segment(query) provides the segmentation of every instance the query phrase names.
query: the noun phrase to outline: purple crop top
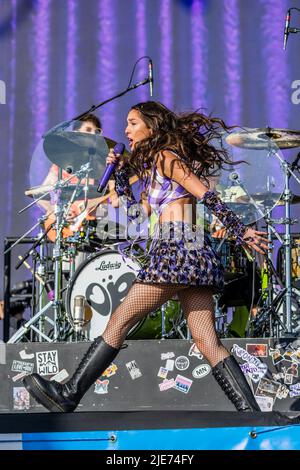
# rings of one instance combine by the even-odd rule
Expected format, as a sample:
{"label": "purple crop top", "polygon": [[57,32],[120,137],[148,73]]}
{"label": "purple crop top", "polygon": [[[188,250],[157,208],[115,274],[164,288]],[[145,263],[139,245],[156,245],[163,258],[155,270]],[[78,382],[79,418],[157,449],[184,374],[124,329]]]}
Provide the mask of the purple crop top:
{"label": "purple crop top", "polygon": [[184,188],[170,178],[160,175],[158,171],[156,166],[154,164],[152,171],[150,180],[148,198],[148,202],[154,212],[160,214],[168,204],[172,202],[181,198],[186,197],[190,195]]}

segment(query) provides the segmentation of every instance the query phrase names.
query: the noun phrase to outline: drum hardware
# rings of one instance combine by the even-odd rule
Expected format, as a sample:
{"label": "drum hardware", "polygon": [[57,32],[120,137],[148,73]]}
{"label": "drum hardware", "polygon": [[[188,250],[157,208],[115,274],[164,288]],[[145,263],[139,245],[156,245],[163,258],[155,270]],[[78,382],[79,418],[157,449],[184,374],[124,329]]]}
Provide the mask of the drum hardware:
{"label": "drum hardware", "polygon": [[[294,162],[290,164],[282,158],[280,154],[277,150],[278,148],[285,149],[300,146],[300,132],[283,129],[277,129],[268,128],[264,129],[241,130],[241,132],[230,134],[226,139],[227,143],[239,147],[249,149],[267,149],[269,157],[275,157],[280,163],[280,167],[284,176],[284,188],[283,195],[280,199],[284,202],[285,210],[285,217],[280,221],[285,228],[284,236],[281,240],[271,223],[268,224],[269,229],[275,234],[284,247],[284,254],[286,270],[285,271],[285,280],[283,293],[285,308],[283,321],[278,322],[279,324],[280,336],[292,334],[292,294],[291,257],[291,232],[290,228],[294,221],[290,216],[290,207],[292,198],[292,194],[290,190],[290,179],[291,175],[300,184],[299,178],[295,175],[294,171],[298,166],[298,162],[300,158],[300,152],[296,157]],[[255,202],[255,196],[248,193],[248,196]],[[266,192],[272,194],[269,184]],[[265,306],[270,310],[272,307],[272,299],[270,305]]]}
{"label": "drum hardware", "polygon": [[[58,181],[53,187],[55,194],[55,207],[54,211],[56,218],[55,224],[56,238],[53,250],[54,272],[54,295],[47,304],[40,309],[36,314],[33,310],[33,317],[27,322],[10,338],[8,342],[12,343],[20,341],[23,336],[30,329],[39,335],[40,340],[51,341],[56,340],[60,340],[61,333],[65,326],[65,319],[62,314],[62,301],[61,297],[62,279],[62,230],[70,207],[76,195],[76,191],[85,175],[87,177],[90,170],[88,165],[83,165],[81,169],[74,174],[78,179],[78,183],[70,200],[66,208],[60,198],[60,188],[65,185],[66,181],[60,179],[62,171],[60,168]],[[52,226],[51,224],[29,251],[28,257],[32,251],[32,248],[36,249],[52,227]],[[44,332],[44,323],[45,319],[53,328],[53,338]],[[54,314],[54,319],[45,316],[45,313],[52,307]],[[38,200],[34,200],[29,206],[33,205]],[[22,257],[22,262],[24,262],[25,257]],[[38,320],[38,326],[35,325]]]}

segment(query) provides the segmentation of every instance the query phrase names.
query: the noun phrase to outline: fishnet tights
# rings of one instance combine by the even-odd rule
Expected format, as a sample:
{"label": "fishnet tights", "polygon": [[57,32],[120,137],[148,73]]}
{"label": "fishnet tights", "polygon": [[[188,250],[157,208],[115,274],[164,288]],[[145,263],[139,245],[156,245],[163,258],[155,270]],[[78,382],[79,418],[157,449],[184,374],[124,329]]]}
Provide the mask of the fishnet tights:
{"label": "fishnet tights", "polygon": [[215,328],[214,313],[212,296],[212,292],[210,288],[205,288],[170,285],[134,283],[123,302],[119,305],[111,317],[105,331],[102,336],[106,342],[111,346],[119,349],[122,345],[130,329],[147,315],[157,309],[177,293],[180,302],[194,341],[198,348],[210,363],[212,367],[230,354],[222,345],[217,335]]}
{"label": "fishnet tights", "polygon": [[103,334],[103,337],[106,343],[116,348],[120,348],[130,329],[147,315],[156,310],[168,300],[174,296],[179,289],[186,289],[185,286],[153,284],[134,283],[123,301],[113,313]]}
{"label": "fishnet tights", "polygon": [[208,361],[212,367],[229,355],[229,353],[223,345],[217,335],[215,327],[214,308],[211,288],[205,287],[189,287],[188,289],[178,292],[178,296],[192,336],[194,341],[198,348]]}

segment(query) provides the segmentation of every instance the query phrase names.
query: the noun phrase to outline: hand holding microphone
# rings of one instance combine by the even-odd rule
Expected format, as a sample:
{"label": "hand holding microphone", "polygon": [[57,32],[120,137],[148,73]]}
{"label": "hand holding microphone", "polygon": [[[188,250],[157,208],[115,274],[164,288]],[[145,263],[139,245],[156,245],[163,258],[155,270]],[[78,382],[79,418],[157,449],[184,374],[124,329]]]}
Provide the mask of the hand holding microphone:
{"label": "hand holding microphone", "polygon": [[97,189],[98,192],[103,194],[105,190],[109,180],[116,167],[121,168],[124,164],[124,162],[119,160],[122,154],[123,154],[125,149],[125,145],[122,143],[117,143],[112,151],[112,149],[111,148],[106,161],[107,165],[103,175],[101,179],[99,181],[99,185]]}

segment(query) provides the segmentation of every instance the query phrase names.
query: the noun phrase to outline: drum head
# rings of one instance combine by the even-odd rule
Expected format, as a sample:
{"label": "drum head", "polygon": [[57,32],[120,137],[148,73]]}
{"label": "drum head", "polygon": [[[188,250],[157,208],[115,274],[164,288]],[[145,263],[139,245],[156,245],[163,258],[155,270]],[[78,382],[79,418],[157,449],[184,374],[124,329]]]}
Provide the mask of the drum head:
{"label": "drum head", "polygon": [[67,312],[70,318],[74,318],[73,314],[74,306],[74,300],[77,295],[83,295],[92,311],[92,319],[85,328],[87,328],[89,340],[92,340],[103,333],[109,320],[111,315],[124,299],[133,283],[140,268],[137,262],[128,257],[124,257],[116,251],[106,250],[90,257],[80,265],[74,274],[67,292],[66,305]]}

